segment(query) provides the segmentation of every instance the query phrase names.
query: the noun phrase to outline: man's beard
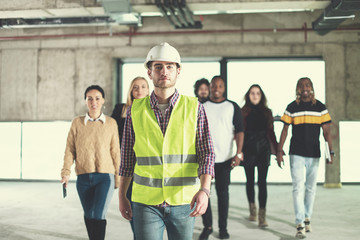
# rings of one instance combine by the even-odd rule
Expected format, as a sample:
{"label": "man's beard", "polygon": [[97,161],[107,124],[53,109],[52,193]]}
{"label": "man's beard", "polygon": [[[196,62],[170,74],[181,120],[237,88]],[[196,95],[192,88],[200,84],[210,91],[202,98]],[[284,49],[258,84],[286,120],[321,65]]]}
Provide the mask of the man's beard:
{"label": "man's beard", "polygon": [[208,99],[208,97],[203,97],[199,96],[198,99],[201,103],[203,103],[207,101]]}
{"label": "man's beard", "polygon": [[165,82],[160,82],[154,83],[154,85],[155,87],[165,89],[170,88],[174,86],[175,86],[176,82],[177,81],[172,82],[168,82],[164,81]]}

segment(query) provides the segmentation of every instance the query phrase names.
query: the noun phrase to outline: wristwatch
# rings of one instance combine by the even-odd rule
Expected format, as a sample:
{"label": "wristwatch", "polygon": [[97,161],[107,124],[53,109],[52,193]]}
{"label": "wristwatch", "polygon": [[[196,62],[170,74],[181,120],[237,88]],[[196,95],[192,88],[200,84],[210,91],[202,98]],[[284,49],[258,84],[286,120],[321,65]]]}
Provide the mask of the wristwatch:
{"label": "wristwatch", "polygon": [[334,151],[330,151],[330,155],[333,155],[335,158],[335,152]]}
{"label": "wristwatch", "polygon": [[242,151],[240,154],[239,152],[236,156],[240,159],[241,159],[243,155]]}

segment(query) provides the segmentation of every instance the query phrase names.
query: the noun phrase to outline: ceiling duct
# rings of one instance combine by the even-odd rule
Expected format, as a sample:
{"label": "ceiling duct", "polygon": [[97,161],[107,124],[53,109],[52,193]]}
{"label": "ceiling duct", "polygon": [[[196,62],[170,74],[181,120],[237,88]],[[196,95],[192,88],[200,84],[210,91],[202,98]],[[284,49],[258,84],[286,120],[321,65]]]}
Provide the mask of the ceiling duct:
{"label": "ceiling duct", "polygon": [[172,25],[177,29],[183,29],[187,28],[192,29],[196,28],[198,29],[202,28],[202,23],[199,21],[194,21],[192,12],[189,9],[186,4],[186,0],[156,0],[155,2],[157,7],[158,7],[162,14],[168,21],[171,25]]}
{"label": "ceiling duct", "polygon": [[139,13],[133,12],[132,8],[130,4],[129,0],[102,0],[101,3],[103,7],[105,12],[108,16],[119,24],[134,25],[141,26],[141,17]]}
{"label": "ceiling duct", "polygon": [[26,28],[61,27],[76,27],[99,26],[104,26],[120,24],[121,25],[126,25],[141,26],[141,19],[140,14],[133,12],[130,4],[128,0],[102,0],[101,2],[105,12],[105,15],[103,14],[96,16],[74,16],[64,17],[60,16],[56,17],[51,17],[21,18],[6,18],[0,19],[0,28]]}
{"label": "ceiling duct", "polygon": [[52,18],[18,18],[4,19],[0,19],[0,28],[33,28],[54,27],[58,27],[91,26],[100,26],[116,22],[107,16],[99,16],[97,17],[74,17]]}
{"label": "ceiling duct", "polygon": [[316,20],[312,24],[312,28],[320,35],[324,35],[331,31],[336,29],[342,22],[349,18],[355,18],[355,12],[360,11],[360,0],[332,0],[330,4],[324,11],[322,15]]}

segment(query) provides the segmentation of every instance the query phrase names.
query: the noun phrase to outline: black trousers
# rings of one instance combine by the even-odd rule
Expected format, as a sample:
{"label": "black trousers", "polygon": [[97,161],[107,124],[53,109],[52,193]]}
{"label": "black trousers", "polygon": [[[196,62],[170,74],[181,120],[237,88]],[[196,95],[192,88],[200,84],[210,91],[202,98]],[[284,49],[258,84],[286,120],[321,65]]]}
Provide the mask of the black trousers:
{"label": "black trousers", "polygon": [[[216,192],[218,199],[218,217],[219,215],[218,224],[220,230],[227,230],[227,223],[229,204],[229,193],[230,175],[232,168],[230,164],[233,159],[230,159],[222,163],[215,163],[215,184]],[[203,224],[205,228],[212,227],[212,211],[211,209],[210,198],[207,210],[202,216]]]}
{"label": "black trousers", "polygon": [[[132,190],[133,182],[133,178],[132,178],[130,183],[129,186],[128,190],[126,194],[126,196],[129,200],[131,205],[131,208],[133,203],[132,200]],[[133,234],[133,239],[136,240],[134,228],[134,224],[133,219],[129,221],[130,223]]]}
{"label": "black trousers", "polygon": [[252,132],[248,132],[245,139],[244,144],[243,150],[245,160],[241,163],[244,167],[245,172],[247,181],[246,182],[246,190],[247,198],[249,203],[255,203],[255,191],[254,187],[255,183],[254,177],[255,167],[257,167],[258,174],[258,178],[257,183],[259,192],[258,196],[259,204],[260,208],[265,208],[267,199],[267,177],[268,169],[270,162],[270,156],[271,154],[269,141],[266,136],[266,132],[260,132],[256,133]]}
{"label": "black trousers", "polygon": [[[258,179],[257,183],[259,192],[258,197],[259,202],[259,206],[260,208],[264,208],[266,207],[267,197],[267,179],[268,167],[270,167],[266,164],[258,164],[257,168],[258,172]],[[254,184],[255,186],[254,177],[255,167],[254,165],[252,166],[244,166],[247,181],[246,184],[246,190],[247,198],[249,203],[255,203],[255,193]]]}

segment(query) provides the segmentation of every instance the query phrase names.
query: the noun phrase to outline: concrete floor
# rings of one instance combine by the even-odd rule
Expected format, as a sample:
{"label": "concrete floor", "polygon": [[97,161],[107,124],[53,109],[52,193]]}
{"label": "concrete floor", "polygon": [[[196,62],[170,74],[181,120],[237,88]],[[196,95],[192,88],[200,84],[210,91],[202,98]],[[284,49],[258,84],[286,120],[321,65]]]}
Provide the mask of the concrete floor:
{"label": "concrete floor", "polygon": [[[62,199],[61,183],[49,182],[12,182],[0,181],[0,239],[13,240],[26,239],[47,240],[70,239],[87,239],[86,231],[83,222],[82,211],[75,187],[75,183],[71,183],[68,190],[68,195],[67,199]],[[267,211],[269,227],[265,229],[259,229],[255,223],[247,221],[248,211],[244,185],[231,185],[230,190],[231,195],[228,230],[232,239],[252,240],[259,239],[271,240],[279,239],[283,240],[294,239],[295,232],[291,190],[291,185],[268,185],[268,202]],[[321,240],[338,239],[344,240],[359,239],[360,232],[359,228],[360,212],[360,185],[346,185],[339,189],[328,189],[318,186],[312,222],[314,232],[307,234],[307,239]],[[127,221],[122,218],[118,210],[117,192],[116,191],[107,215],[108,223],[106,240],[132,239],[131,229]],[[202,229],[202,222],[200,217],[196,221],[193,239],[197,239]],[[217,224],[215,224],[213,233],[209,239],[218,239],[218,231]],[[212,198],[213,213],[217,213],[216,197],[213,193]],[[217,223],[217,215],[214,215],[214,223]]]}

